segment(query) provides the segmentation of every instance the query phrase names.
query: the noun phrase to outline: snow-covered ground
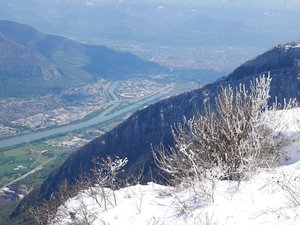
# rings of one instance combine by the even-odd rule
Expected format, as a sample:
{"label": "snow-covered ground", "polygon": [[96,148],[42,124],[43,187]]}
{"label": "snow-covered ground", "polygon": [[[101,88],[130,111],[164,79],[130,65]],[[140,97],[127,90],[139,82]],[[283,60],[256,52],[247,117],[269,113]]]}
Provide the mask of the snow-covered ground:
{"label": "snow-covered ground", "polygon": [[[275,132],[274,140],[280,147],[283,156],[279,167],[271,169],[262,169],[250,179],[244,180],[239,183],[231,181],[216,181],[214,190],[207,185],[207,189],[199,188],[199,184],[190,185],[186,187],[167,187],[152,183],[143,186],[139,185],[129,187],[116,191],[117,205],[109,204],[107,210],[97,204],[94,198],[89,195],[87,191],[81,193],[61,207],[59,213],[61,221],[54,224],[75,224],[75,220],[87,221],[94,225],[167,225],[233,225],[262,224],[277,225],[281,224],[288,225],[300,225],[300,108],[295,108],[270,114],[265,120]],[[207,192],[203,196],[203,190]],[[110,195],[109,200],[113,202]]]}

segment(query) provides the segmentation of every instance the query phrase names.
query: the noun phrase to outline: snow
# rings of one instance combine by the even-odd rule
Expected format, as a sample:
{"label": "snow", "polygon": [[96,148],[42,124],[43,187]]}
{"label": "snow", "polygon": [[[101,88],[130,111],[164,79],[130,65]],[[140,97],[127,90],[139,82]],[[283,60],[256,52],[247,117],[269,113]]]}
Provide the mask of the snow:
{"label": "snow", "polygon": [[292,44],[288,44],[284,45],[285,50],[288,50],[292,48],[293,49],[300,48],[300,43],[294,43]]}
{"label": "snow", "polygon": [[292,46],[292,48],[300,48],[300,44],[295,44],[297,45]]}
{"label": "snow", "polygon": [[275,132],[275,136],[274,141],[280,141],[284,143],[284,145],[280,150],[284,158],[280,163],[284,165],[293,164],[300,160],[300,108],[293,108],[286,110],[279,110],[275,112],[270,113],[264,118],[267,124],[268,123],[270,128]]}
{"label": "snow", "polygon": [[[207,189],[212,198],[204,198],[198,183],[179,187],[169,187],[151,183],[147,185],[137,185],[121,189],[116,191],[117,203],[116,207],[111,205],[106,210],[98,205],[93,198],[89,196],[87,191],[82,192],[61,206],[58,214],[62,217],[62,221],[51,224],[72,224],[69,212],[74,212],[77,218],[83,218],[83,214],[89,222],[94,225],[102,224],[111,225],[184,225],[188,224],[195,225],[251,225],[255,224],[274,225],[296,225],[300,224],[300,108],[272,112],[265,117],[265,121],[275,133],[275,141],[281,141],[281,151],[284,155],[280,166],[272,169],[260,169],[259,173],[248,179],[240,182],[216,180],[214,191]],[[84,211],[82,205],[87,206]]]}

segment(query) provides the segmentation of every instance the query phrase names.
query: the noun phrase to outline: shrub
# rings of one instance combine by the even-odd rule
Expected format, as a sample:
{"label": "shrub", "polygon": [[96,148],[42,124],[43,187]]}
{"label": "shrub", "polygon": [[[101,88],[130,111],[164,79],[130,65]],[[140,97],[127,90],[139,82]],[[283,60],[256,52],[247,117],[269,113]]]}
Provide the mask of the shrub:
{"label": "shrub", "polygon": [[[96,158],[92,161],[94,165],[90,175],[82,173],[80,177],[74,185],[70,185],[66,179],[61,183],[57,192],[51,195],[50,199],[44,201],[39,205],[31,205],[24,208],[24,209],[38,225],[55,224],[60,224],[65,218],[70,217],[73,222],[71,224],[88,224],[96,218],[92,212],[88,212],[88,207],[87,203],[83,201],[78,201],[79,205],[76,209],[68,208],[65,204],[69,199],[74,197],[80,192],[82,192],[93,199],[101,207],[103,206],[106,211],[108,205],[115,206],[117,205],[117,201],[115,191],[120,186],[116,180],[118,174],[128,161],[127,158],[121,159],[118,157],[108,157],[103,159]],[[57,210],[60,206],[61,210]],[[87,190],[84,193],[83,190]],[[110,187],[111,189],[105,188]]]}
{"label": "shrub", "polygon": [[155,161],[159,168],[166,173],[170,180],[177,182],[181,182],[190,179],[227,179],[240,181],[248,174],[256,171],[259,166],[267,166],[271,163],[273,163],[276,156],[274,149],[268,137],[269,129],[260,121],[262,116],[268,109],[268,105],[270,85],[271,80],[270,76],[263,76],[250,83],[249,90],[243,84],[235,89],[229,86],[222,89],[220,93],[215,99],[216,106],[214,112],[208,101],[202,115],[198,114],[189,120],[185,119],[183,123],[177,125],[173,131],[173,135],[175,142],[175,146],[168,149],[161,145],[152,149]]}

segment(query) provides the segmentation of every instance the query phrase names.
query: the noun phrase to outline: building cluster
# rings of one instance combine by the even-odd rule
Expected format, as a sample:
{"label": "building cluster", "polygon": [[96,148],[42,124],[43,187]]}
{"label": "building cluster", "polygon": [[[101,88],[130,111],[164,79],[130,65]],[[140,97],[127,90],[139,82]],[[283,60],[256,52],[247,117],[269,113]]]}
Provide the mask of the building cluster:
{"label": "building cluster", "polygon": [[[0,111],[0,138],[4,138],[33,131],[70,124],[70,123],[84,119],[88,116],[102,111],[117,102],[110,98],[112,92],[118,97],[118,103],[123,102],[127,104],[157,93],[169,87],[171,84],[159,83],[152,80],[140,78],[116,82],[109,82],[101,80],[95,83],[79,87],[71,88],[55,96],[50,95],[28,99],[13,99],[1,100]],[[85,141],[79,140],[66,141],[68,142],[60,144],[63,146],[76,146]],[[15,116],[11,117],[12,113]]]}
{"label": "building cluster", "polygon": [[133,80],[128,80],[121,83],[119,85],[116,91],[116,92],[120,97],[127,98],[140,98],[145,97],[149,95],[151,95],[157,92],[161,89],[167,86],[168,85],[145,79],[131,79]]}
{"label": "building cluster", "polygon": [[17,133],[17,129],[11,127],[5,126],[0,124],[0,137],[12,136],[13,135]]}
{"label": "building cluster", "polygon": [[32,190],[32,187],[29,187],[23,184],[22,185],[12,184],[0,190],[0,201],[13,201],[22,199],[25,196]]}

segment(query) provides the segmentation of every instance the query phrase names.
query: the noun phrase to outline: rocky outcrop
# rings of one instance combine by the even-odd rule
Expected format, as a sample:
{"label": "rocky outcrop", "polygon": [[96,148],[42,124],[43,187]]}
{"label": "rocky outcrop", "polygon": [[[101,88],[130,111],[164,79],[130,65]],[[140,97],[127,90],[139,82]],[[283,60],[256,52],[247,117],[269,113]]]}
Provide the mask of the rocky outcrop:
{"label": "rocky outcrop", "polygon": [[20,80],[25,77],[37,78],[41,76],[46,80],[55,80],[60,79],[61,75],[57,68],[52,64],[43,56],[39,53],[34,50],[19,43],[1,33],[0,34],[0,77],[4,78],[9,77],[19,78]]}

